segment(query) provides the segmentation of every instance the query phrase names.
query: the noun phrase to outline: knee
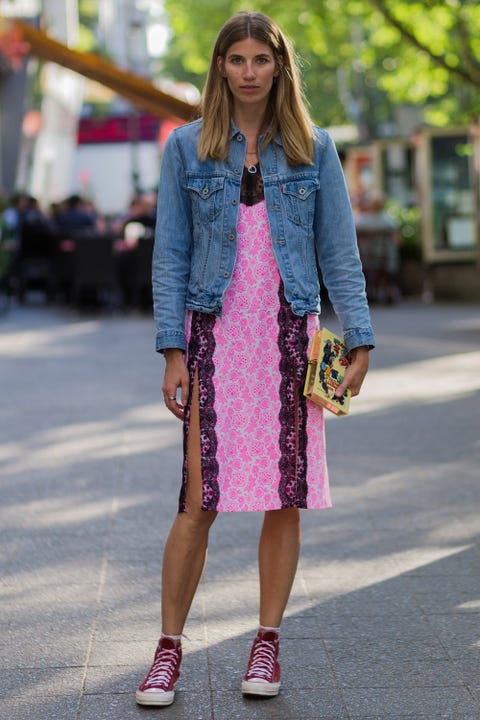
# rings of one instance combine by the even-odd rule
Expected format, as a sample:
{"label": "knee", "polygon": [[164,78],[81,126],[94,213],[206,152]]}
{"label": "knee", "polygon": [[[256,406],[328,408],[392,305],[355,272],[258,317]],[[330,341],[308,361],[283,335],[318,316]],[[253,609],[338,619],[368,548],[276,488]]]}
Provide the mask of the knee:
{"label": "knee", "polygon": [[179,517],[181,521],[191,534],[196,535],[203,532],[207,532],[213,523],[218,513],[214,511],[205,511],[195,504],[187,505],[187,508],[185,512],[181,513]]}

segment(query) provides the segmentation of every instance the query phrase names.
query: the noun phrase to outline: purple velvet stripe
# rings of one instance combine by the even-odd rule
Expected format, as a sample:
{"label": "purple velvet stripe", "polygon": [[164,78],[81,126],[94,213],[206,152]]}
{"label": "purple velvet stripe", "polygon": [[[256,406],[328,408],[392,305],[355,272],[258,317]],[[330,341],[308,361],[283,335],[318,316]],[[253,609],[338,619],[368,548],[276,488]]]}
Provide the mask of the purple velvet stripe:
{"label": "purple velvet stripe", "polygon": [[[193,391],[195,375],[198,371],[201,459],[202,465],[203,498],[202,505],[202,510],[216,510],[220,495],[218,480],[219,468],[217,458],[216,415],[214,407],[215,397],[215,391],[213,381],[215,370],[213,359],[215,347],[214,327],[216,319],[214,315],[204,313],[192,312],[191,333],[188,348],[188,367],[190,379],[190,399]],[[185,409],[184,434],[184,457],[182,485],[179,502],[179,511],[184,513],[186,506],[187,469],[187,451],[191,409],[191,399]]]}
{"label": "purple velvet stripe", "polygon": [[[303,395],[303,386],[305,379],[308,361],[307,356],[308,339],[307,325],[308,315],[301,317],[294,314],[284,296],[283,283],[280,283],[279,292],[280,306],[278,314],[278,345],[280,353],[279,369],[281,377],[279,392],[281,406],[279,417],[281,427],[279,439],[280,458],[279,463],[280,477],[279,492],[282,508],[294,507],[307,508],[307,412],[306,399]],[[296,419],[296,404],[298,414]]]}

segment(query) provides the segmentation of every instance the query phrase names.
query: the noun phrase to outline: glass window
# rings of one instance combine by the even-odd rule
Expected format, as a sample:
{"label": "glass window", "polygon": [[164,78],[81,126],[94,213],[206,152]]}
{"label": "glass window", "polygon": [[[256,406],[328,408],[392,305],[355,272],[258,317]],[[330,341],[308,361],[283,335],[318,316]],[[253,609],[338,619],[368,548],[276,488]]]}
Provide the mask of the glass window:
{"label": "glass window", "polygon": [[397,144],[393,144],[382,149],[382,162],[383,190],[386,196],[394,200],[402,207],[410,207],[416,203],[414,184],[413,165],[413,149],[405,145]]}
{"label": "glass window", "polygon": [[434,249],[439,250],[472,250],[476,244],[475,199],[472,178],[472,162],[473,148],[468,136],[460,134],[440,137],[431,137],[431,151],[432,225]]}

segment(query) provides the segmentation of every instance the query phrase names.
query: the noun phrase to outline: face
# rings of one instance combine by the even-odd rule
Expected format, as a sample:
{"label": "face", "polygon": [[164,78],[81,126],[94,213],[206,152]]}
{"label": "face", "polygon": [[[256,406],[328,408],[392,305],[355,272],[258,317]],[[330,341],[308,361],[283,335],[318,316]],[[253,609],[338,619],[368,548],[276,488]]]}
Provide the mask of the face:
{"label": "face", "polygon": [[278,76],[279,70],[275,62],[273,53],[269,45],[257,41],[251,38],[247,38],[231,45],[226,54],[225,59],[218,57],[217,64],[220,72],[226,79],[233,96],[235,105],[243,104],[248,105],[266,105],[272,86],[274,78]]}

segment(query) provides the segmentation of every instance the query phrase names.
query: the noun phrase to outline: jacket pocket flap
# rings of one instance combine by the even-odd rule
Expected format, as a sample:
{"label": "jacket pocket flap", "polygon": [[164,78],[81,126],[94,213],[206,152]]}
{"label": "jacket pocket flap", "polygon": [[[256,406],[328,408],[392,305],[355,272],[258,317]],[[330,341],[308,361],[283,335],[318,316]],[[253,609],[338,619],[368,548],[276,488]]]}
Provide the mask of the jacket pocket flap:
{"label": "jacket pocket flap", "polygon": [[282,192],[287,195],[293,196],[301,200],[307,199],[312,192],[316,191],[320,187],[320,183],[318,179],[312,178],[311,179],[293,180],[283,183],[282,188]]}
{"label": "jacket pocket flap", "polygon": [[223,188],[225,177],[190,177],[187,181],[187,185],[188,189],[196,193],[201,197],[205,199],[209,198],[214,193]]}

